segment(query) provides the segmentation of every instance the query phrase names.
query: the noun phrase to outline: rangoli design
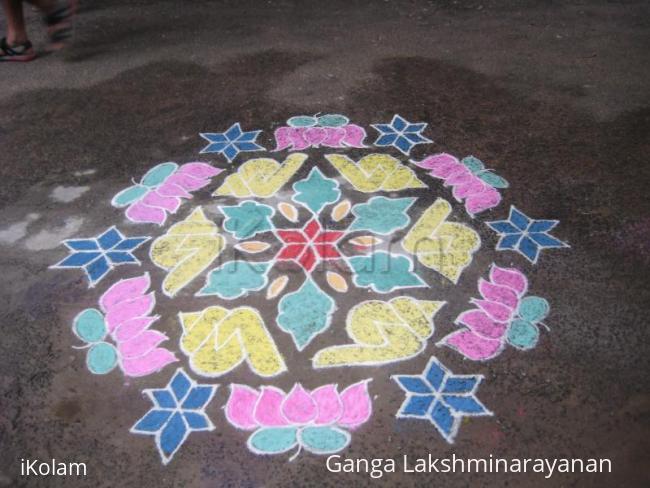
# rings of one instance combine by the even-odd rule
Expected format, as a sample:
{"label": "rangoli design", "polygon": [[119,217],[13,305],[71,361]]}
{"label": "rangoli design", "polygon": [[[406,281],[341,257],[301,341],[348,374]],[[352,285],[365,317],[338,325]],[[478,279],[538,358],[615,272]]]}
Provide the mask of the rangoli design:
{"label": "rangoli design", "polygon": [[[412,123],[396,114],[389,123],[372,125],[379,135],[370,150],[366,129],[340,114],[291,116],[268,135],[276,141],[274,151],[246,159],[240,153],[266,150],[257,142],[262,130],[244,131],[238,122],[223,132],[200,133],[209,144],[199,152],[216,157],[217,161],[159,164],[137,175],[131,186],[120,185],[110,203],[121,220],[121,210],[132,225],[158,229],[154,236],[126,237],[113,226],[96,237],[67,239],[63,243],[70,253],[51,268],[82,268],[94,288],[119,264],[147,265],[144,271],[124,275],[96,292],[97,308],[86,308],[70,320],[81,369],[97,376],[119,371],[126,377],[143,377],[138,381],[169,382],[165,388],[143,390],[153,406],[131,427],[131,433],[153,436],[164,465],[171,461],[192,432],[234,428],[248,432],[246,445],[251,455],[276,455],[293,460],[302,452],[320,455],[340,452],[371,428],[382,398],[372,394],[372,377],[340,387],[332,377],[347,370],[365,376],[386,374],[388,364],[422,374],[396,374],[391,377],[406,396],[394,419],[424,419],[433,425],[444,442],[453,443],[464,424],[464,435],[470,435],[471,418],[494,415],[476,396],[483,374],[452,374],[440,361],[452,355],[466,360],[462,369],[481,368],[483,363],[531,349],[551,336],[547,323],[551,307],[546,299],[529,294],[531,268],[540,261],[541,251],[570,247],[552,234],[559,221],[531,219],[511,204],[507,220],[481,220],[482,214],[496,214],[507,195],[506,165],[484,164],[476,155],[459,158],[447,153],[421,154],[430,143],[425,122]],[[479,288],[469,304],[457,304],[456,330],[446,334],[440,309],[453,306],[455,286]],[[294,372],[285,357],[304,359],[309,371]],[[516,251],[525,257],[512,267],[501,250]],[[494,249],[480,239],[492,229],[500,237]],[[134,253],[146,243],[150,262],[141,263]],[[221,406],[225,415],[210,420],[205,410],[212,400],[215,416]],[[436,349],[422,372],[426,347]],[[261,380],[253,386],[242,384],[242,376]],[[303,387],[305,372],[317,377]],[[407,160],[417,145],[418,161]],[[199,385],[186,371],[208,383]],[[216,378],[227,387],[217,392]],[[156,295],[164,304],[156,311]],[[175,372],[166,366],[178,362]],[[474,257],[490,252],[489,259]]]}

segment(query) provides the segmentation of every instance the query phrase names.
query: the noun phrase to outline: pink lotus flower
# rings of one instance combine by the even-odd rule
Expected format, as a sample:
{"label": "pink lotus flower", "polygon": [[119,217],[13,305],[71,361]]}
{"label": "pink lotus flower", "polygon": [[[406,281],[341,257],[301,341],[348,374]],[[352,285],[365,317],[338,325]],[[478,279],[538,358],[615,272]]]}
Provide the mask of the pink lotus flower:
{"label": "pink lotus flower", "polygon": [[146,293],[151,284],[149,274],[145,274],[139,277],[122,280],[111,286],[101,297],[99,301],[108,333],[116,344],[119,360],[119,364],[125,375],[134,377],[147,375],[160,370],[165,366],[178,360],[169,350],[158,346],[169,338],[164,333],[148,329],[159,317],[150,315],[155,305],[155,297],[154,292]]}
{"label": "pink lotus flower", "polygon": [[338,426],[353,430],[371,418],[372,406],[367,387],[369,380],[363,380],[348,387],[339,393],[335,384],[324,385],[311,391],[306,390],[298,382],[288,394],[277,388],[270,386],[262,386],[258,391],[245,385],[235,384],[231,385],[231,394],[226,406],[226,417],[231,424],[241,429],[250,430],[266,427]]}
{"label": "pink lotus flower", "polygon": [[168,213],[175,214],[182,202],[181,198],[192,198],[191,192],[204,187],[209,184],[210,178],[218,174],[223,170],[206,163],[198,162],[187,163],[179,167],[176,163],[167,162],[159,164],[144,175],[141,182],[118,193],[112,200],[112,205],[116,207],[128,206],[126,213],[127,218],[134,222],[142,222],[164,224]]}
{"label": "pink lotus flower", "polygon": [[286,126],[280,127],[275,131],[276,147],[274,151],[279,151],[288,148],[294,151],[303,150],[310,147],[316,148],[322,146],[334,148],[354,147],[355,148],[365,148],[363,142],[366,136],[365,130],[360,126],[353,124],[348,124],[340,127],[294,127]]}
{"label": "pink lotus flower", "polygon": [[477,307],[460,314],[454,323],[467,327],[460,330],[453,332],[439,342],[457,350],[466,357],[473,360],[488,360],[500,354],[506,344],[508,328],[515,317],[520,303],[528,288],[528,281],[524,274],[516,269],[501,268],[493,265],[490,271],[490,282],[480,278],[478,287],[483,299],[472,299],[471,302]]}
{"label": "pink lotus flower", "polygon": [[501,201],[501,196],[498,190],[482,179],[491,175],[490,180],[501,181],[508,185],[503,179],[485,170],[475,173],[455,157],[446,153],[441,153],[429,157],[415,164],[430,171],[431,176],[444,180],[444,185],[453,187],[452,193],[455,199],[460,202],[464,199],[466,211],[472,215],[497,206]]}

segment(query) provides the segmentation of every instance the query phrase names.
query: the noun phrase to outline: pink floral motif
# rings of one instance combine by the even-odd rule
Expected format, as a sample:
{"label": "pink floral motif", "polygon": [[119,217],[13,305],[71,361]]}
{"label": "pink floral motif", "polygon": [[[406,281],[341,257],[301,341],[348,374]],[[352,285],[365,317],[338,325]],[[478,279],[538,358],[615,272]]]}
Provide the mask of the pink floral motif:
{"label": "pink floral motif", "polygon": [[[175,214],[182,203],[181,198],[192,198],[191,192],[204,187],[209,184],[210,178],[218,174],[223,170],[201,162],[190,162],[179,167],[173,163],[163,163],[157,166],[145,175],[140,183],[126,189],[115,196],[112,201],[113,206],[120,207],[128,206],[126,213],[127,218],[134,222],[164,224],[168,213]],[[157,181],[153,184],[147,184],[146,176],[156,172],[165,173],[170,172],[162,182]]]}
{"label": "pink floral motif", "polygon": [[289,148],[293,151],[303,150],[310,147],[316,148],[322,146],[334,148],[354,147],[355,148],[365,148],[363,142],[366,136],[365,130],[360,126],[353,124],[348,124],[340,127],[293,127],[287,126],[279,127],[275,132],[276,147],[274,151],[279,151]]}
{"label": "pink floral motif", "polygon": [[468,213],[473,215],[497,206],[501,201],[501,196],[498,190],[486,182],[455,157],[446,153],[441,153],[426,158],[422,161],[414,163],[418,166],[430,170],[430,175],[443,180],[445,185],[453,187],[452,194],[457,201],[465,200],[465,207]]}
{"label": "pink floral motif", "polygon": [[477,307],[461,313],[454,322],[467,327],[460,330],[453,332],[445,337],[440,342],[457,350],[466,357],[473,360],[488,360],[500,354],[505,347],[508,329],[516,315],[520,304],[528,288],[528,281],[524,274],[517,269],[509,268],[503,268],[493,265],[490,271],[490,280],[479,279],[478,288],[483,298],[470,300]]}
{"label": "pink floral motif", "polygon": [[237,384],[231,385],[231,394],[226,406],[226,417],[233,426],[246,430],[254,430],[261,427],[296,426],[329,426],[333,425],[353,430],[367,421],[371,417],[372,406],[367,386],[370,380],[365,380],[349,386],[339,394],[336,384],[325,385],[308,392],[301,384],[295,384],[289,393],[270,386],[262,386],[259,391],[245,385]]}
{"label": "pink floral motif", "polygon": [[138,377],[147,375],[158,371],[167,365],[177,361],[173,353],[159,345],[169,338],[163,333],[149,328],[159,317],[150,315],[155,305],[155,292],[146,293],[151,284],[149,274],[145,274],[139,277],[122,280],[111,286],[100,298],[99,302],[107,335],[103,339],[110,337],[114,342],[116,347],[118,363],[126,376]]}

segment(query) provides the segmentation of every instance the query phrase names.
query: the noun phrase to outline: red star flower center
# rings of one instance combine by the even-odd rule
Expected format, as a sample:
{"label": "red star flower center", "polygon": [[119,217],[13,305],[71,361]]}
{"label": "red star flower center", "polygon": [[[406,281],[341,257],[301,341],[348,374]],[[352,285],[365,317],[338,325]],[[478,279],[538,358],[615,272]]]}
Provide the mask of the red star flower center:
{"label": "red star flower center", "polygon": [[300,264],[307,272],[311,271],[319,261],[324,260],[341,258],[341,255],[335,245],[338,240],[344,235],[344,231],[329,231],[323,229],[317,219],[314,218],[308,222],[302,230],[286,229],[277,229],[277,235],[285,245],[277,255],[277,259],[284,260],[293,260]]}

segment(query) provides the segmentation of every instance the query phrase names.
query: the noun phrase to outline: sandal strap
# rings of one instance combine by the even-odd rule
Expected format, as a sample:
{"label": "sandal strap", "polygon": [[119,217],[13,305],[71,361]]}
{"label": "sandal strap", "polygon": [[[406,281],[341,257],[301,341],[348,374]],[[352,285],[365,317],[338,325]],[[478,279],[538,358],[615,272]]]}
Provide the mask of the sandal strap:
{"label": "sandal strap", "polygon": [[0,40],[0,49],[5,56],[17,56],[24,55],[28,50],[32,48],[32,44],[29,40],[21,44],[10,46],[7,41],[6,36]]}

